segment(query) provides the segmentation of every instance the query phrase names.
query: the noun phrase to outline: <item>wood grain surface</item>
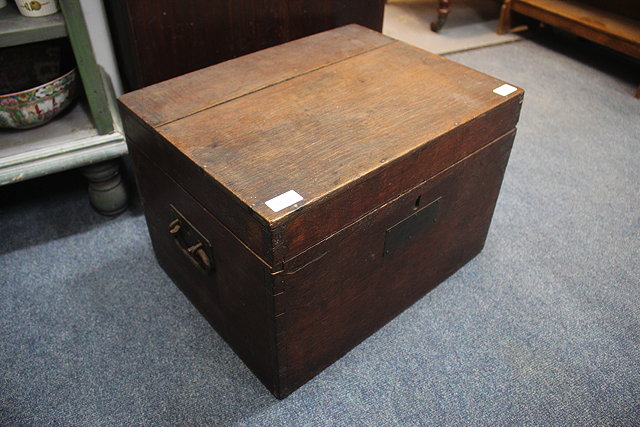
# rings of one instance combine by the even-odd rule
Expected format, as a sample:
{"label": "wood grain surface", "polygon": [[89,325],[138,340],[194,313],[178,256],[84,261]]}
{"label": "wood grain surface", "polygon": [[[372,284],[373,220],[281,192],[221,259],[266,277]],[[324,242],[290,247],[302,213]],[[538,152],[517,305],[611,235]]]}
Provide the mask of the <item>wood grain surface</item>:
{"label": "wood grain surface", "polygon": [[614,4],[605,5],[606,1],[594,2],[585,2],[581,0],[511,0],[509,3],[511,11],[525,15],[573,33],[579,36],[611,48],[636,58],[640,58],[640,6],[639,2],[630,2],[625,6],[617,5],[618,10],[613,8]]}

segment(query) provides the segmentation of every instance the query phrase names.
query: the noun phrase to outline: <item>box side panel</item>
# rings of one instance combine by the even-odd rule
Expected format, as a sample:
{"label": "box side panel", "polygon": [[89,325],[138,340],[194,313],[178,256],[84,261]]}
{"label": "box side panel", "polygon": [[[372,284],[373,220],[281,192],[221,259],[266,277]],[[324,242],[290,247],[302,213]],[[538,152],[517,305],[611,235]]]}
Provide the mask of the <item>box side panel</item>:
{"label": "box side panel", "polygon": [[160,125],[272,85],[310,71],[345,59],[391,42],[391,39],[379,33],[356,25],[350,25],[266,49],[150,86],[121,96],[120,100],[152,126]]}
{"label": "box side panel", "polygon": [[281,395],[287,395],[339,358],[461,267],[481,251],[485,241],[515,134],[514,130],[411,190],[293,260],[284,264],[279,305],[286,308],[278,326],[281,343]]}
{"label": "box side panel", "polygon": [[151,239],[158,262],[175,283],[229,345],[272,393],[278,393],[278,384],[274,328],[273,296],[271,268],[260,260],[230,232],[142,153],[130,145],[130,152],[134,162],[136,175]]}
{"label": "box side panel", "polygon": [[180,151],[166,141],[139,118],[126,108],[121,108],[122,119],[127,139],[128,146],[143,153],[159,166],[162,171],[170,176],[205,206],[214,207],[216,218],[237,236],[259,257],[272,265],[272,254],[271,233],[267,225],[261,223],[260,219],[252,215],[249,209],[232,194],[214,182],[209,174],[191,161]]}

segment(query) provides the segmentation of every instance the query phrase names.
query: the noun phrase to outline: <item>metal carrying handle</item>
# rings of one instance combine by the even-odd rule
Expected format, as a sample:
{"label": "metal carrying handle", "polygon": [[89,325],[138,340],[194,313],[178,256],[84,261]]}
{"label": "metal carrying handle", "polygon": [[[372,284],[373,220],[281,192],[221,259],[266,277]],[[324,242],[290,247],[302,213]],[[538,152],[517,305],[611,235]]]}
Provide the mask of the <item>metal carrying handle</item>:
{"label": "metal carrying handle", "polygon": [[174,240],[184,255],[188,257],[193,263],[206,272],[212,271],[213,264],[210,257],[207,253],[204,245],[201,241],[197,241],[193,244],[188,243],[185,235],[184,228],[180,219],[174,219],[169,225],[169,232],[174,238]]}

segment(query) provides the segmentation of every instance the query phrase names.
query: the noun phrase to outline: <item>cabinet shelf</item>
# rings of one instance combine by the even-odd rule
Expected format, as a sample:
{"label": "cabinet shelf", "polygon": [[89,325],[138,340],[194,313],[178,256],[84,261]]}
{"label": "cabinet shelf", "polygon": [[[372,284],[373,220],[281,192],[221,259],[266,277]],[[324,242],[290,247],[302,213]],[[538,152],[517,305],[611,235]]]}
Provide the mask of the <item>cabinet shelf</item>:
{"label": "cabinet shelf", "polygon": [[102,135],[98,134],[93,124],[90,112],[85,100],[80,100],[71,109],[43,126],[27,130],[0,130],[0,185],[7,184],[101,161],[112,159],[127,153],[124,136],[117,131]]}
{"label": "cabinet shelf", "polygon": [[62,14],[59,12],[48,16],[35,18],[22,16],[12,5],[8,5],[0,10],[0,48],[64,37],[67,36],[67,32]]}

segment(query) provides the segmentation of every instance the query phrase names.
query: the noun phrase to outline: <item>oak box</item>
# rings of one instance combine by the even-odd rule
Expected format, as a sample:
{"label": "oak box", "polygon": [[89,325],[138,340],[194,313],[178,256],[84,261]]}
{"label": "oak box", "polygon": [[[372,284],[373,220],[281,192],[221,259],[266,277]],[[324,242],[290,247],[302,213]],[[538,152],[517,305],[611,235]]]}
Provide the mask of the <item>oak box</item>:
{"label": "oak box", "polygon": [[120,97],[120,106],[151,238],[160,265],[275,397],[284,397],[316,375],[473,258],[483,247],[512,144],[524,92],[499,80],[353,24],[264,50],[132,92]]}

